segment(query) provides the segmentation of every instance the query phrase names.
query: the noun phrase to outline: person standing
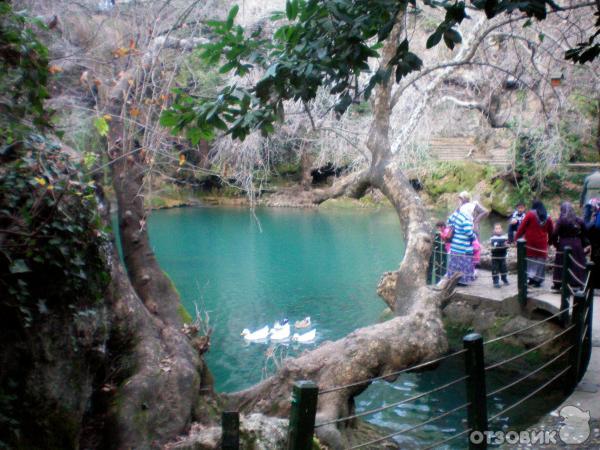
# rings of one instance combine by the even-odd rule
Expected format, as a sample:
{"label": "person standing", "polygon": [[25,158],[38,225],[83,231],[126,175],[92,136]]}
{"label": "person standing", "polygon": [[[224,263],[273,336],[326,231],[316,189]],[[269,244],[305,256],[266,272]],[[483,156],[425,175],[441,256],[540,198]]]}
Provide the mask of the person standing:
{"label": "person standing", "polygon": [[529,284],[535,287],[540,287],[544,281],[545,275],[545,266],[549,241],[553,231],[553,223],[541,201],[535,200],[532,204],[531,210],[525,216],[515,235],[516,240],[524,237],[526,241],[527,273]]}
{"label": "person standing", "polygon": [[500,279],[502,279],[504,285],[509,285],[506,260],[508,248],[508,236],[504,234],[502,226],[500,223],[496,223],[493,230],[493,234],[490,240],[492,263],[492,273],[493,283],[495,288],[500,288]]}
{"label": "person standing", "polygon": [[509,220],[508,235],[508,243],[514,243],[514,235],[518,229],[525,216],[526,212],[526,208],[524,202],[519,202],[516,206],[515,210],[512,214]]}
{"label": "person standing", "polygon": [[580,200],[580,207],[584,207],[592,198],[600,198],[600,170],[595,170],[594,172],[585,178],[581,195]]}
{"label": "person standing", "polygon": [[554,228],[551,239],[551,243],[555,246],[557,250],[555,258],[553,276],[553,289],[560,289],[562,282],[562,273],[564,265],[563,253],[566,246],[571,247],[573,260],[570,265],[570,269],[573,275],[568,274],[568,284],[575,289],[584,287],[581,282],[585,282],[585,265],[586,261],[584,249],[588,244],[585,235],[585,225],[583,220],[577,216],[571,202],[562,202],[560,210],[560,216]]}
{"label": "person standing", "polygon": [[586,235],[589,241],[591,248],[591,253],[590,257],[594,265],[591,275],[591,282],[594,289],[600,289],[600,198],[589,200],[586,206],[586,212],[584,221],[586,230]]}
{"label": "person standing", "polygon": [[477,200],[471,200],[471,195],[466,191],[464,191],[459,194],[459,199],[461,202],[461,206],[459,207],[463,214],[469,215],[472,219],[475,233],[479,236],[479,226],[480,222],[483,218],[489,214],[489,211],[482,206]]}
{"label": "person standing", "polygon": [[[472,217],[462,212],[462,207],[460,207],[448,218],[448,226],[452,228],[452,235],[450,249],[450,255],[448,265],[447,276],[449,277],[457,273],[463,274],[459,280],[459,285],[468,285],[474,281],[473,252],[473,247],[472,243],[475,237],[473,222]],[[463,206],[466,202],[461,193],[459,199]]]}

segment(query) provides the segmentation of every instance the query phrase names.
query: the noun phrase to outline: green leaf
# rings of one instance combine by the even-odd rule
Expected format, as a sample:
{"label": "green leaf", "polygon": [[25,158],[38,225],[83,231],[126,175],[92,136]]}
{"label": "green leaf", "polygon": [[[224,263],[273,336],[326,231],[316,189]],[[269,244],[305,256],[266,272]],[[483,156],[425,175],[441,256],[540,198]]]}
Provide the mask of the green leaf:
{"label": "green leaf", "polygon": [[223,74],[228,72],[235,68],[237,66],[237,62],[235,61],[230,61],[224,65],[219,69],[219,73]]}
{"label": "green leaf", "polygon": [[345,112],[352,102],[352,98],[349,93],[345,93],[340,100],[335,106],[334,109],[337,113],[342,114]]}
{"label": "green leaf", "polygon": [[108,134],[109,130],[109,126],[108,123],[104,117],[99,117],[94,120],[94,126],[100,136],[104,137]]}
{"label": "green leaf", "polygon": [[456,43],[457,44],[458,44],[462,42],[462,38],[459,32],[453,29],[449,29],[444,32],[443,36],[444,40],[445,43],[448,48],[453,49]]}
{"label": "green leaf", "polygon": [[426,44],[426,48],[429,49],[437,45],[440,41],[442,37],[442,33],[441,32],[436,30],[433,34],[431,34],[427,40]]}
{"label": "green leaf", "polygon": [[160,118],[160,122],[159,120],[161,126],[169,128],[176,126],[178,123],[178,118],[172,111],[166,110],[161,114]]}
{"label": "green leaf", "polygon": [[288,19],[288,20],[292,21],[296,19],[298,12],[298,0],[287,0],[286,3],[286,15]]}
{"label": "green leaf", "polygon": [[234,20],[237,15],[239,11],[239,5],[235,5],[229,12],[226,23],[226,28],[230,31],[233,26]]}

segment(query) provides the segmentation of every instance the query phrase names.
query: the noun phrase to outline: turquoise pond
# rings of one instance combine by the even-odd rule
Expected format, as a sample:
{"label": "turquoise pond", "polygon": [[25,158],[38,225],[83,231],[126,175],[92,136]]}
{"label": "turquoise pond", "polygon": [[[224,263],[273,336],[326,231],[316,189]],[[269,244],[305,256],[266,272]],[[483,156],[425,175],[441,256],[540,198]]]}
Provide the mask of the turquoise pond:
{"label": "turquoise pond", "polygon": [[[275,370],[275,361],[315,347],[321,341],[338,339],[357,328],[378,322],[385,305],[375,292],[378,280],[383,272],[397,268],[404,249],[395,212],[388,210],[331,210],[257,209],[254,214],[244,208],[186,208],[154,211],[148,220],[151,242],[161,265],[175,283],[189,312],[194,314],[195,306],[208,313],[213,332],[207,360],[214,377],[217,391],[230,392],[251,386]],[[381,382],[374,384],[357,398],[357,410],[365,410],[395,402],[448,382],[462,375],[463,357],[455,357],[433,371],[404,375],[392,384]],[[464,403],[464,388],[458,386],[367,417],[371,422],[388,427],[392,431],[409,427]],[[239,336],[243,328],[256,329],[286,316],[291,322],[310,316],[317,331],[317,343],[303,346],[289,345],[248,344]],[[465,412],[461,411],[398,438],[404,448],[420,448],[463,429]],[[546,397],[526,402],[518,413],[511,413],[495,422],[494,429],[528,424],[550,407]],[[494,398],[490,406],[490,415],[495,414],[532,387],[522,384],[503,397]],[[487,385],[491,389],[510,380],[490,378]],[[464,444],[458,440],[447,448],[465,448]]]}

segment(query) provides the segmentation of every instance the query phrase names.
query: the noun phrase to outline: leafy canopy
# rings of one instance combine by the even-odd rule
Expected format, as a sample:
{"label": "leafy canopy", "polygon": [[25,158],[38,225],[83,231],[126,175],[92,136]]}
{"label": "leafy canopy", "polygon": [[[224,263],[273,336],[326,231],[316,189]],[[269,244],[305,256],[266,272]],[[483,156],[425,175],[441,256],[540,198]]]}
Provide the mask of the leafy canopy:
{"label": "leafy canopy", "polygon": [[[162,114],[161,124],[178,133],[185,130],[194,144],[201,139],[211,140],[218,129],[242,140],[252,131],[259,130],[265,135],[273,131],[275,122],[283,120],[283,101],[290,100],[307,102],[315,98],[319,88],[326,88],[338,98],[334,110],[342,115],[353,101],[368,98],[375,85],[387,81],[394,74],[396,81],[422,67],[422,61],[410,48],[408,39],[401,42],[388,66],[371,73],[367,60],[378,57],[382,42],[389,36],[402,11],[415,12],[422,6],[445,9],[445,17],[426,42],[429,49],[442,41],[452,50],[462,39],[456,25],[469,18],[465,1],[419,0],[287,0],[285,12],[275,13],[270,19],[282,23],[268,40],[259,29],[249,33],[234,22],[239,8],[235,5],[225,21],[209,22],[216,39],[200,48],[200,56],[210,64],[220,65],[220,72],[242,76],[257,68],[264,73],[259,81],[250,87],[235,82],[223,88],[215,98],[199,98],[179,88],[173,106]],[[485,12],[488,18],[504,13],[519,11],[530,18],[545,19],[549,8],[559,9],[552,0],[472,0],[471,7]],[[367,86],[360,90],[358,77],[365,72],[371,74]]]}

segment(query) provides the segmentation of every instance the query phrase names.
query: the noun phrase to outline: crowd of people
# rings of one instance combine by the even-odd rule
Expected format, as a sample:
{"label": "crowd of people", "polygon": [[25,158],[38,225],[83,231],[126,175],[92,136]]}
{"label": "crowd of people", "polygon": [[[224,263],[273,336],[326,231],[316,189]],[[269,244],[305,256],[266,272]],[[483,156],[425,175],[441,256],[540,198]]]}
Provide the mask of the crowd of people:
{"label": "crowd of people", "polygon": [[[561,288],[565,246],[571,248],[571,262],[567,282],[574,289],[582,288],[587,279],[586,268],[587,257],[594,263],[591,278],[594,288],[600,288],[600,195],[591,189],[582,198],[583,217],[578,216],[573,205],[569,202],[563,202],[560,207],[560,214],[556,221],[551,218],[541,200],[533,201],[528,212],[524,203],[519,203],[509,220],[506,234],[502,223],[495,223],[489,243],[492,262],[492,285],[497,288],[509,284],[506,259],[509,247],[523,237],[526,242],[527,275],[529,286],[540,287],[544,283],[548,261],[548,249],[553,245],[556,249],[554,260],[551,264],[553,268],[552,288],[557,290]],[[446,222],[438,222],[437,226],[440,237],[444,242],[447,255],[447,278],[459,273],[459,285],[468,285],[473,283],[476,278],[476,268],[479,261],[480,245],[479,223],[489,212],[476,201],[472,201],[469,192],[461,192],[458,197],[459,205]]]}

